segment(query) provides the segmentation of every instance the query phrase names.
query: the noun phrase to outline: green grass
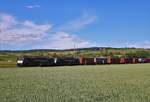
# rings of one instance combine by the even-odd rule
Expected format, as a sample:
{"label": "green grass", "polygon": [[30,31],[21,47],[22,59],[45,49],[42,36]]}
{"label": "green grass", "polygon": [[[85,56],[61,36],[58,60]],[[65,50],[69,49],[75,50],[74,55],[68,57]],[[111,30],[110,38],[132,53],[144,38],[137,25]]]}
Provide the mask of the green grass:
{"label": "green grass", "polygon": [[150,102],[150,64],[134,64],[130,65],[113,65],[79,66],[74,66],[70,67],[70,66],[63,67],[39,68],[41,67],[33,68],[0,68],[0,102]]}

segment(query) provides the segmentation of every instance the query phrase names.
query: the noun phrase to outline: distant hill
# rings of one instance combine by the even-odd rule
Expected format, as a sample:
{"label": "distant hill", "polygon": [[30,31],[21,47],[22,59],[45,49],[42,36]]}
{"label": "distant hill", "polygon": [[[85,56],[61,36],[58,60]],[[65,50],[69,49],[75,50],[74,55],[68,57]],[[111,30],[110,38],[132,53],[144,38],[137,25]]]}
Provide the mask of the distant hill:
{"label": "distant hill", "polygon": [[86,48],[70,49],[61,49],[63,50],[55,49],[39,49],[23,50],[0,50],[0,61],[16,61],[17,58],[23,56],[40,56],[57,57],[101,57],[101,56],[105,57],[109,56],[114,57],[142,57],[147,58],[145,57],[150,57],[150,49],[136,48],[119,48],[103,47],[89,47],[91,48]]}
{"label": "distant hill", "polygon": [[[90,47],[88,48],[78,48],[72,49],[74,48],[70,49],[37,49],[23,50],[0,50],[0,52],[34,52],[38,51],[51,52],[56,52],[54,51],[58,52],[63,51],[68,51],[81,50],[89,50],[93,51],[98,50],[108,49],[121,50],[134,49],[143,49],[144,51],[144,48],[119,48],[105,47]],[[149,50],[148,48],[147,50]]]}

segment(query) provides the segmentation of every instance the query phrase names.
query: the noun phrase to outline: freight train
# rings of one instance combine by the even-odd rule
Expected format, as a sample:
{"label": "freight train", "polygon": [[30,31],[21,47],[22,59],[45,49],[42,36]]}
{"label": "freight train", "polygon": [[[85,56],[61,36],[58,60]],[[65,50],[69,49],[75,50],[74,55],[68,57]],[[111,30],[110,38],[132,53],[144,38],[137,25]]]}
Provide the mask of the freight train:
{"label": "freight train", "polygon": [[81,65],[93,65],[110,64],[127,64],[144,63],[150,63],[150,58],[117,58],[105,57],[85,58],[87,57],[73,58],[57,58],[41,57],[31,57],[27,56],[29,57],[21,57],[17,59],[17,66],[21,67],[25,67],[40,66],[40,67],[45,66],[64,66]]}

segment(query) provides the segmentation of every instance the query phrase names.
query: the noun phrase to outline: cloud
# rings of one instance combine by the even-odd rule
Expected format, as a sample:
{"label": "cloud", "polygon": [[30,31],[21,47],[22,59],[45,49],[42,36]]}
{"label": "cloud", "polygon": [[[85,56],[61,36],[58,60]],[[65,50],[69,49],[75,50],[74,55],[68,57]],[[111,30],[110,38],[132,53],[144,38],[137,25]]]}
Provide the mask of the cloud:
{"label": "cloud", "polygon": [[3,13],[1,13],[0,16],[0,30],[3,30],[11,28],[12,26],[18,23],[14,17]]}
{"label": "cloud", "polygon": [[64,49],[73,48],[74,46],[75,45],[79,47],[87,47],[94,46],[95,44],[81,38],[75,34],[67,33],[69,32],[59,31],[57,30],[53,31],[53,27],[52,24],[37,24],[32,21],[27,20],[23,21],[20,21],[18,20],[13,16],[6,14],[4,14],[0,13],[0,44],[4,46],[9,46],[13,48],[15,47],[17,49],[22,46],[29,46],[29,48],[37,48],[39,49],[44,48],[48,49],[46,48],[52,49],[50,48],[60,49]]}
{"label": "cloud", "polygon": [[30,9],[42,7],[41,6],[37,4],[36,5],[32,5],[24,6],[29,9]]}
{"label": "cloud", "polygon": [[47,37],[47,40],[46,38],[44,42],[46,42],[42,44],[44,45],[36,46],[36,48],[48,48],[52,49],[50,48],[57,49],[67,49],[76,47],[76,48],[91,47],[96,46],[96,44],[83,39],[78,36],[74,34],[67,33],[67,32],[58,31],[52,34],[50,35],[52,36]]}
{"label": "cloud", "polygon": [[83,13],[80,17],[71,21],[70,21],[67,23],[63,25],[58,29],[68,31],[72,30],[76,30],[81,29],[89,25],[90,24],[94,23],[96,21],[97,17],[98,16],[87,14],[89,13]]}
{"label": "cloud", "polygon": [[52,29],[52,24],[38,25],[32,22],[32,21],[27,20],[23,22],[22,25],[28,28],[31,28],[37,30],[39,33],[42,32],[48,31],[51,27]]}
{"label": "cloud", "polygon": [[27,44],[37,41],[42,40],[42,39],[52,26],[51,24],[35,24],[34,22],[30,21],[27,20],[22,22],[17,20],[16,19],[16,18],[10,15],[6,14],[0,14],[0,43],[9,45],[13,45],[17,44],[20,45]]}

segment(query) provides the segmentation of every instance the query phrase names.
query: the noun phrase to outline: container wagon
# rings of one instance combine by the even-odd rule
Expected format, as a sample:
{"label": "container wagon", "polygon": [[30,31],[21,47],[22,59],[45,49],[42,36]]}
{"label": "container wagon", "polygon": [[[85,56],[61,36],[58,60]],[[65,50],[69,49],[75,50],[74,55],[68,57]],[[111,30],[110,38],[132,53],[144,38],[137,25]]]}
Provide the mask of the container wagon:
{"label": "container wagon", "polygon": [[120,58],[111,58],[111,64],[120,64]]}
{"label": "container wagon", "polygon": [[94,58],[85,58],[85,65],[94,65],[95,63],[94,62]]}
{"label": "container wagon", "polygon": [[138,58],[138,63],[146,63],[146,59],[144,58]]}
{"label": "container wagon", "polygon": [[80,65],[94,65],[95,64],[94,59],[95,58],[88,58],[80,57]]}
{"label": "container wagon", "polygon": [[63,58],[54,58],[54,65],[57,66],[61,66],[65,65],[65,62]]}
{"label": "container wagon", "polygon": [[64,58],[64,65],[79,65],[79,59],[73,58]]}
{"label": "container wagon", "polygon": [[127,63],[132,64],[138,63],[138,58],[125,58],[125,63],[129,64]]}
{"label": "container wagon", "polygon": [[125,63],[129,64],[133,63],[133,58],[125,58]]}
{"label": "container wagon", "polygon": [[145,62],[148,63],[150,63],[150,58],[145,58]]}
{"label": "container wagon", "polygon": [[97,64],[107,64],[107,58],[105,57],[100,57],[98,58],[94,58],[94,63]]}

